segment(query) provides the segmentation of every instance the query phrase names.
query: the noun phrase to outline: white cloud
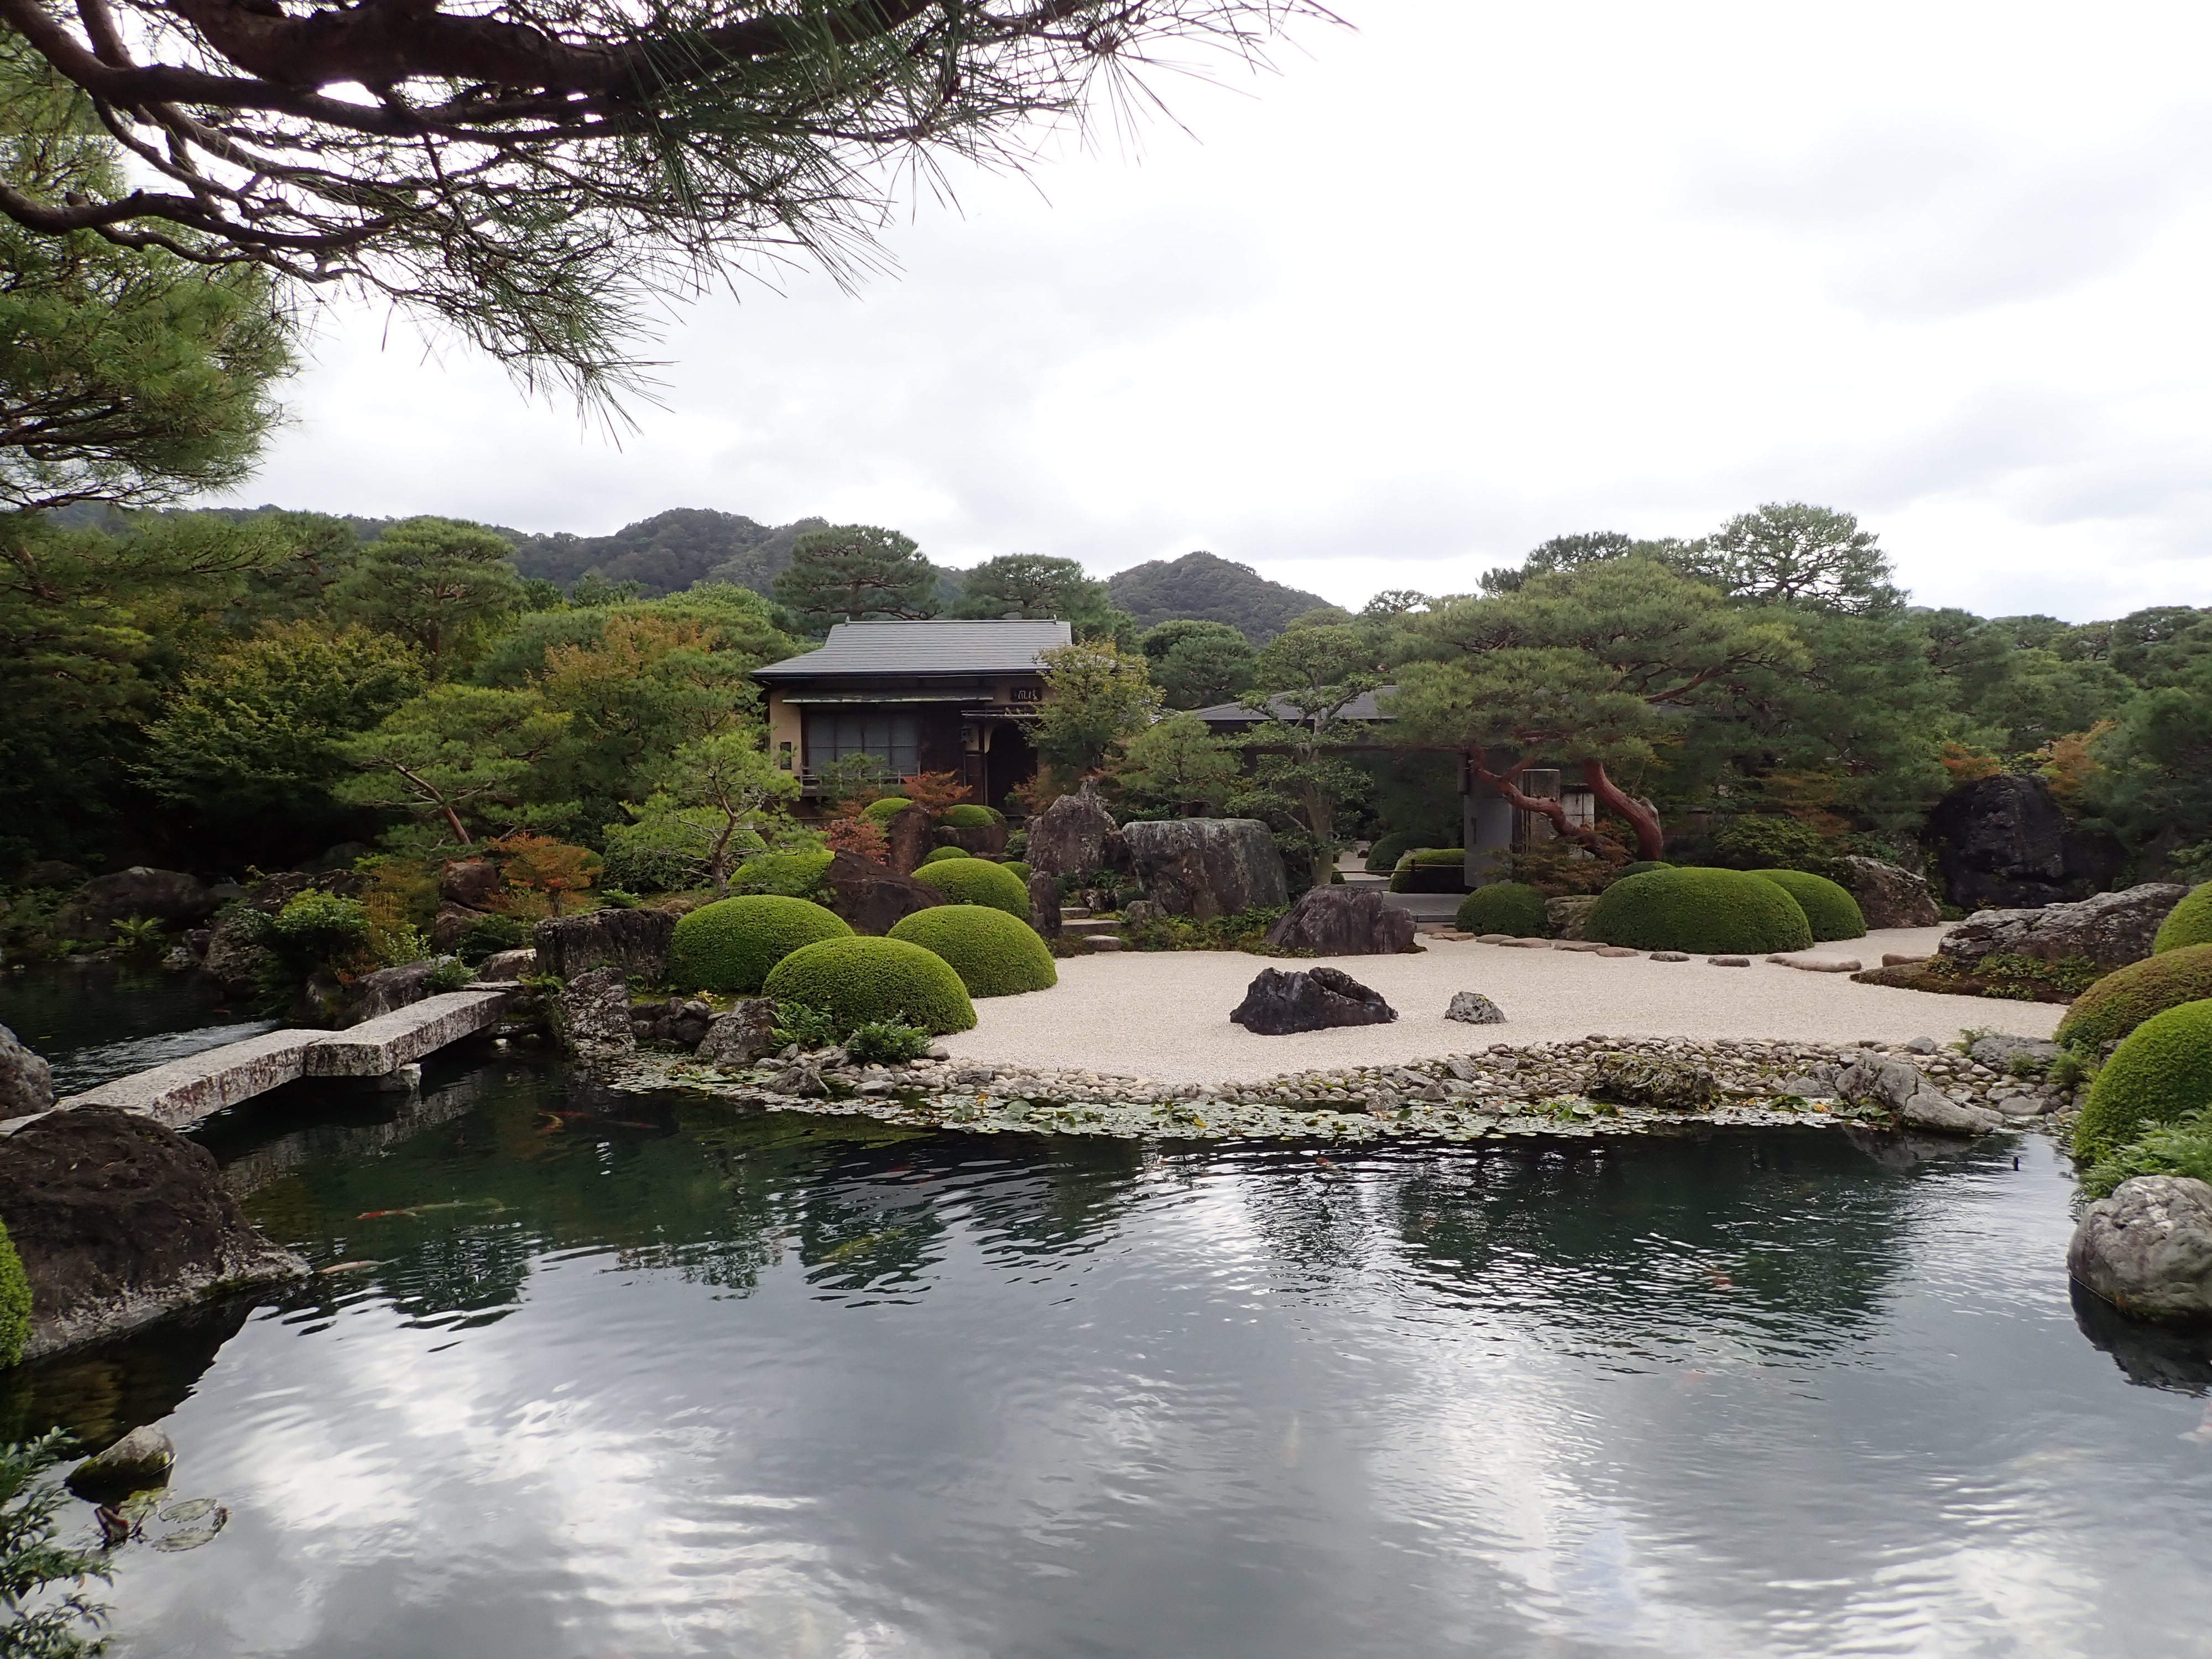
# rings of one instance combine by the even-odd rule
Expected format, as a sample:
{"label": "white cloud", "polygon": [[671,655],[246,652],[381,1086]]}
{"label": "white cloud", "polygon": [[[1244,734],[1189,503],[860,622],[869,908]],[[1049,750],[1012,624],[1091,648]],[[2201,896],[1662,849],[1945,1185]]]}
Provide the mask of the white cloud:
{"label": "white cloud", "polygon": [[380,313],[334,313],[295,398],[300,419],[241,497],[365,513],[453,512],[534,530],[603,532],[674,505],[892,522],[956,563],[1018,549],[1075,556],[1101,571],[1201,546],[1346,601],[1386,585],[1453,590],[1551,534],[1595,527],[1692,535],[1762,500],[1808,498],[1861,513],[1923,599],[2088,617],[2154,602],[2212,603],[2206,470],[2212,350],[2199,289],[2212,242],[2212,99],[2197,75],[2212,21],[2179,4],[2088,15],[2057,5],[1862,6],[1831,15],[1734,3],[1663,9],[1609,0],[1565,9],[1400,0],[1347,7],[1355,31],[1308,31],[1275,78],[1170,92],[1192,134],[1155,125],[1139,155],[1067,149],[1034,178],[965,180],[958,211],[926,201],[888,239],[900,269],[849,295],[815,276],[681,312],[665,346],[666,399],[618,449],[562,411],[525,406],[495,369],[458,353],[427,362]]}

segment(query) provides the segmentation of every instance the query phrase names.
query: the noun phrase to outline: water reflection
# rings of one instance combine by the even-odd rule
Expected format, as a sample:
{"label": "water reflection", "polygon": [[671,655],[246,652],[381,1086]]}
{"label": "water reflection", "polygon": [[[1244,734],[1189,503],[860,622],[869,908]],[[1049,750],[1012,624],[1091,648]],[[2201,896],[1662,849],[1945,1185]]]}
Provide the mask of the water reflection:
{"label": "water reflection", "polygon": [[2158,1326],[2124,1318],[2113,1306],[2075,1283],[2069,1285],[2072,1309],[2080,1330],[2098,1349],[2109,1354],[2129,1381],[2136,1385],[2197,1395],[2212,1395],[2212,1330]]}
{"label": "water reflection", "polygon": [[252,1008],[229,1000],[214,982],[198,974],[167,973],[149,963],[88,961],[41,964],[34,969],[0,971],[0,1022],[51,1063],[57,1097],[84,1091],[106,1081],[271,1029],[276,1022],[254,1018]]}

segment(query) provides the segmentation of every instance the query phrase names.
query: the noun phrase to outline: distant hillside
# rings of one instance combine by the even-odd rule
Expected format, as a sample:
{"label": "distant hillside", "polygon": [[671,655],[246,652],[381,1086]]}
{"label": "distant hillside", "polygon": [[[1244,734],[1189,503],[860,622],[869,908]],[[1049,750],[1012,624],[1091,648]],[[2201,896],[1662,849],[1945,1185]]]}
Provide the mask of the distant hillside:
{"label": "distant hillside", "polygon": [[625,526],[610,536],[584,537],[569,532],[516,536],[515,564],[524,576],[544,578],[567,587],[587,572],[596,572],[611,582],[638,581],[647,598],[681,591],[702,580],[725,580],[766,592],[778,573],[789,565],[791,544],[799,534],[826,526],[821,518],[805,518],[783,526],[767,526],[744,516],[708,509],[672,509]]}
{"label": "distant hillside", "polygon": [[1238,629],[1257,644],[1274,637],[1294,617],[1328,603],[1322,598],[1265,579],[1250,567],[1195,550],[1173,561],[1152,561],[1117,573],[1107,579],[1112,601],[1147,627],[1169,619],[1183,618],[1218,622]]}

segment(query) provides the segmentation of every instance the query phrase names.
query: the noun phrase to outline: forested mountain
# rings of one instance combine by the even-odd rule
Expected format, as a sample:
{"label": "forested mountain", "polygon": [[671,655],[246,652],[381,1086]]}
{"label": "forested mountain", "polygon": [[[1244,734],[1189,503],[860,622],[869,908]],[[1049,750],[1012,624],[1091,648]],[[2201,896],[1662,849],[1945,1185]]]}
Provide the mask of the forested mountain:
{"label": "forested mountain", "polygon": [[1293,617],[1327,604],[1321,597],[1265,579],[1250,567],[1197,550],[1172,561],[1155,560],[1118,572],[1107,579],[1111,601],[1147,627],[1175,618],[1218,622],[1237,629],[1255,642],[1264,642],[1281,632]]}
{"label": "forested mountain", "polygon": [[610,582],[637,581],[645,598],[656,598],[683,590],[702,580],[726,581],[765,593],[779,572],[789,566],[791,544],[800,533],[827,526],[823,518],[805,518],[779,527],[763,525],[748,517],[710,509],[678,507],[626,526],[610,536],[586,537],[566,532],[544,535],[516,535],[515,566],[521,575],[548,580],[567,588],[586,573],[596,573]]}

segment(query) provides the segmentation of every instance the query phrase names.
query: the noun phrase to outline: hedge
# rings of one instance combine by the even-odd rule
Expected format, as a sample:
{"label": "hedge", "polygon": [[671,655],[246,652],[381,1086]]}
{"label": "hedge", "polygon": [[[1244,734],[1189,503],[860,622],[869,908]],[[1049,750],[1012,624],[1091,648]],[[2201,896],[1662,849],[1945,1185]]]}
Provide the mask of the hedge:
{"label": "hedge", "polygon": [[953,805],[942,814],[939,821],[945,825],[957,829],[983,828],[1004,822],[1003,815],[987,806],[972,803],[963,803]]}
{"label": "hedge", "polygon": [[1550,938],[1553,933],[1543,894],[1528,884],[1506,881],[1477,888],[1462,901],[1456,912],[1455,925],[1461,931],[1475,933],[1504,933],[1521,938]]}
{"label": "hedge", "polygon": [[1744,872],[1701,867],[1652,871],[1617,879],[1602,892],[1583,930],[1591,940],[1644,950],[1671,950],[1703,953],[1761,953],[1806,949],[1813,943],[1812,929],[1802,905],[1778,884]]}
{"label": "hedge", "polygon": [[31,1330],[32,1294],[20,1257],[3,1225],[0,1224],[0,1367],[12,1366],[19,1361]]}
{"label": "hedge", "polygon": [[1423,838],[1413,832],[1389,831],[1374,842],[1367,856],[1365,868],[1370,874],[1388,874],[1394,871],[1400,859],[1407,853],[1421,848],[1425,844]]}
{"label": "hedge", "polygon": [[1449,848],[1416,850],[1401,857],[1392,875],[1389,890],[1401,892],[1431,893],[1456,893],[1468,890],[1465,872],[1465,854],[1463,848]]}
{"label": "hedge", "polygon": [[2200,1000],[2173,1006],[2143,1021],[2120,1043],[2096,1076],[2075,1127],[2074,1147],[2076,1158],[2094,1161],[2137,1139],[2147,1129],[2174,1124],[2212,1107],[2212,1000]]}
{"label": "hedge", "polygon": [[854,936],[805,945],[775,965],[764,983],[764,993],[781,1002],[794,1002],[826,1012],[842,1033],[872,1022],[895,1020],[938,1035],[969,1029],[976,1023],[972,1005],[957,974],[942,957],[918,945],[887,937]]}
{"label": "hedge", "polygon": [[1761,869],[1748,872],[1784,888],[1805,912],[1815,943],[1863,938],[1869,932],[1862,910],[1850,892],[1826,877],[1793,869]]}
{"label": "hedge", "polygon": [[844,921],[823,907],[799,897],[750,894],[718,901],[686,914],[677,922],[668,955],[667,978],[677,988],[750,994],[759,992],[769,972],[793,951],[821,940],[851,936],[852,930]]}
{"label": "hedge", "polygon": [[892,927],[888,937],[915,944],[935,953],[951,965],[972,998],[1009,995],[1049,988],[1058,982],[1052,953],[1032,927],[1000,910],[980,904],[941,905],[908,915]]}
{"label": "hedge", "polygon": [[968,856],[927,864],[915,871],[915,878],[939,890],[950,903],[984,905],[1006,912],[1026,923],[1031,917],[1026,884],[1000,865]]}
{"label": "hedge", "polygon": [[948,846],[933,848],[922,858],[921,864],[927,865],[953,859],[974,856],[967,849],[959,847]]}
{"label": "hedge", "polygon": [[2212,881],[2196,887],[2168,914],[2155,936],[2153,949],[2154,955],[2212,943]]}
{"label": "hedge", "polygon": [[2103,976],[2081,993],[2063,1018],[2054,1036],[2059,1043],[2099,1048],[2125,1037],[2146,1019],[2169,1008],[2193,1001],[2212,1000],[2212,944],[2182,947],[2129,963]]}
{"label": "hedge", "polygon": [[835,854],[827,850],[794,853],[763,853],[750,858],[731,874],[729,885],[733,893],[777,893],[787,896],[811,897],[823,891],[823,878],[834,860]]}
{"label": "hedge", "polygon": [[879,823],[884,823],[913,803],[907,798],[890,796],[878,799],[864,808],[861,816]]}

